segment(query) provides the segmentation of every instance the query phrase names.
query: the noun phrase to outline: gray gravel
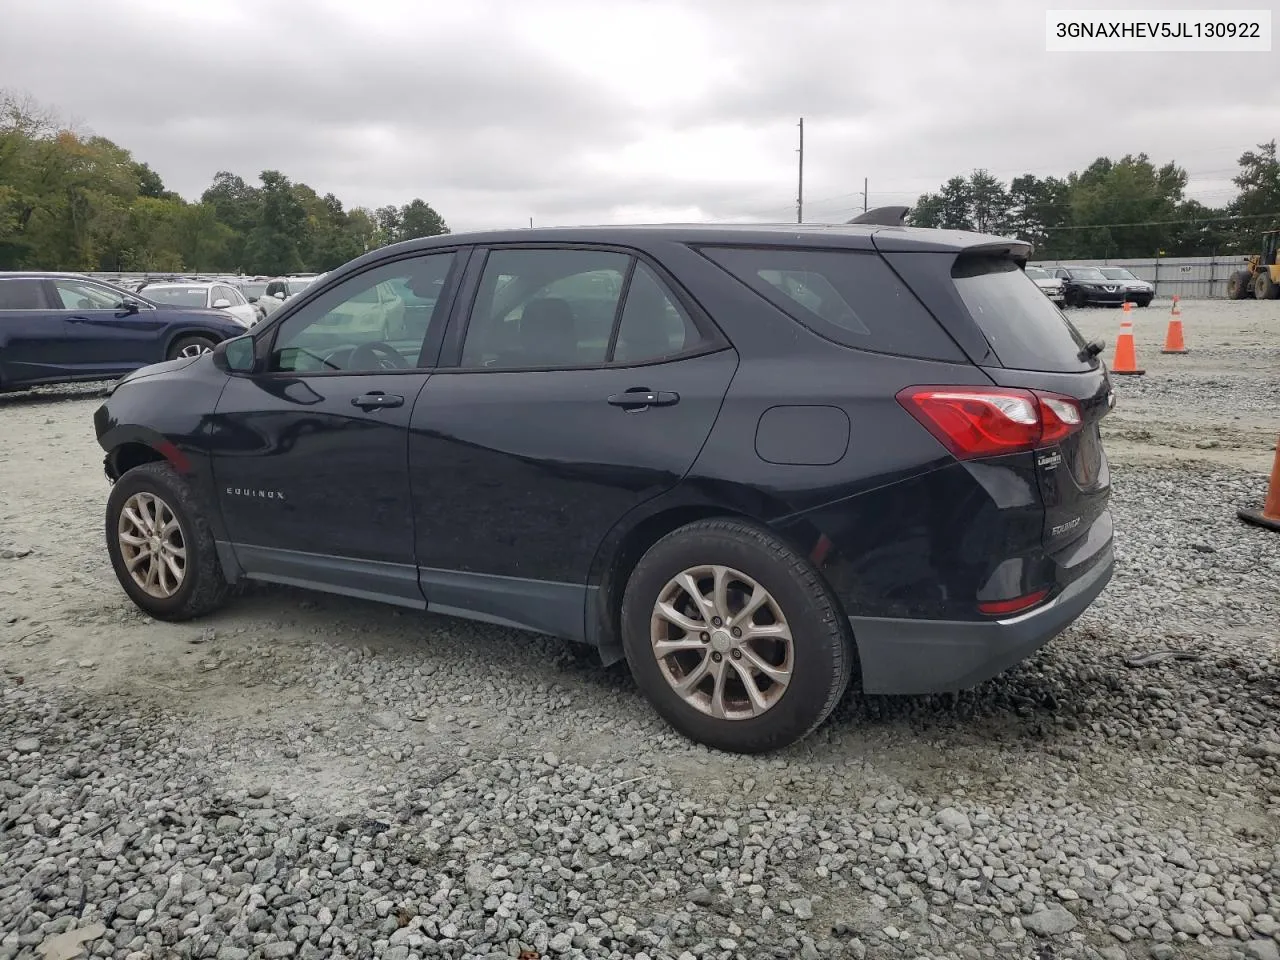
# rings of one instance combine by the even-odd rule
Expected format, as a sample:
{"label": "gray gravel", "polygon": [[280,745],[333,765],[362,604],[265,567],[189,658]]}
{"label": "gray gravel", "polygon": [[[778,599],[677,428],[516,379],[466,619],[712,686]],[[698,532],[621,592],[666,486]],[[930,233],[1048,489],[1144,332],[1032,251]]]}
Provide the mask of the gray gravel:
{"label": "gray gravel", "polygon": [[[0,565],[0,959],[34,957],[42,943],[83,939],[86,956],[134,958],[382,957],[723,958],[1203,958],[1280,960],[1280,661],[1280,539],[1237,523],[1234,507],[1260,500],[1265,477],[1208,459],[1156,464],[1113,448],[1119,571],[1099,604],[1041,654],[974,692],[935,698],[868,698],[853,690],[818,735],[778,757],[742,758],[715,754],[674,736],[638,696],[624,669],[604,670],[551,641],[524,634],[278,588],[254,588],[209,622],[152,625],[123,601],[100,555],[102,484],[91,442],[44,450],[46,475],[4,470],[44,433],[81,432],[95,400],[73,397],[11,408],[0,485],[25,497],[22,513],[0,505],[0,544],[35,548]],[[57,506],[76,515],[64,542],[40,541],[20,524],[31,511],[52,517]],[[1198,657],[1130,669],[1125,656],[1167,648]]]}

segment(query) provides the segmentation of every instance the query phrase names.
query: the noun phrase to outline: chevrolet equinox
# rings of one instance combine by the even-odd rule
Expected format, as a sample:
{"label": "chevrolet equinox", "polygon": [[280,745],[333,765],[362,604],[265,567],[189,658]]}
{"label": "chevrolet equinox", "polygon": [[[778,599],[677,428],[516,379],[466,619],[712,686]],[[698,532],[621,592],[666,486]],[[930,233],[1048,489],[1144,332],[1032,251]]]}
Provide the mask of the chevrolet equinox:
{"label": "chevrolet equinox", "polygon": [[374,251],[323,277],[258,326],[205,355],[160,362],[123,378],[94,416],[111,488],[105,521],[108,554],[125,593],[150,616],[173,621],[211,613],[244,578],[361,597],[539,632],[597,648],[605,665],[624,659],[651,705],[682,734],[715,748],[752,753],[788,746],[823,723],[854,676],[867,694],[921,694],[970,688],[1032,654],[1079,616],[1107,585],[1113,565],[1109,474],[1098,427],[1115,400],[1098,352],[1023,272],[1030,247],[1009,238],[872,223],[834,226],[640,226],[526,230],[416,239]]}

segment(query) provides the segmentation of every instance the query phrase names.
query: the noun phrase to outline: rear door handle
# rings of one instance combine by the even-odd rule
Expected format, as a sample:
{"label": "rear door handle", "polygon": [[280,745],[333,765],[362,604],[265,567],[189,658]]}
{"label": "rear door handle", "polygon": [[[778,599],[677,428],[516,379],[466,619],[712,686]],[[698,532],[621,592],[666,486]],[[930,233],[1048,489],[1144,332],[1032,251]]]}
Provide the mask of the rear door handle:
{"label": "rear door handle", "polygon": [[679,400],[679,395],[673,392],[663,391],[652,391],[645,388],[633,388],[621,394],[612,395],[608,399],[609,404],[629,409],[638,409],[653,406],[668,406],[676,404]]}
{"label": "rear door handle", "polygon": [[381,408],[393,408],[403,406],[404,398],[398,395],[391,395],[380,392],[373,391],[352,399],[351,404],[366,411]]}

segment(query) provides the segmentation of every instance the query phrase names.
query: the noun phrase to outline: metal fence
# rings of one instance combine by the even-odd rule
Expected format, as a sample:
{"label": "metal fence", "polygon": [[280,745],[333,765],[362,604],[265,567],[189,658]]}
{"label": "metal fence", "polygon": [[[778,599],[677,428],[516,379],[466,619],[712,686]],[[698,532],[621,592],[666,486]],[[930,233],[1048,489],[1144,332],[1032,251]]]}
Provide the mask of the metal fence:
{"label": "metal fence", "polygon": [[1032,261],[1036,265],[1048,268],[1059,266],[1113,266],[1126,268],[1139,278],[1155,284],[1157,297],[1169,298],[1176,294],[1182,299],[1225,298],[1228,278],[1234,273],[1246,267],[1248,257],[1244,256],[1212,257],[1071,260],[1054,260]]}

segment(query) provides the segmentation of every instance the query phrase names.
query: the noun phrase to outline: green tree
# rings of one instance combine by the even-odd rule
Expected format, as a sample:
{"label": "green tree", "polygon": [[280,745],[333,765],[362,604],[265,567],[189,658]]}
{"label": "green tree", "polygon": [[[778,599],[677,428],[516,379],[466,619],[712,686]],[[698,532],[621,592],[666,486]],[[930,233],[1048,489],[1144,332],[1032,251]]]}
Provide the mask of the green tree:
{"label": "green tree", "polygon": [[1268,229],[1280,228],[1280,160],[1277,156],[1277,141],[1273,140],[1259,145],[1257,150],[1246,151],[1239,159],[1240,172],[1232,179],[1241,192],[1228,208],[1230,214],[1239,218],[1231,232],[1235,252],[1252,253],[1259,251],[1259,233]]}
{"label": "green tree", "polygon": [[449,228],[439,213],[423,200],[416,198],[400,210],[400,227],[397,239],[404,240],[449,234]]}

